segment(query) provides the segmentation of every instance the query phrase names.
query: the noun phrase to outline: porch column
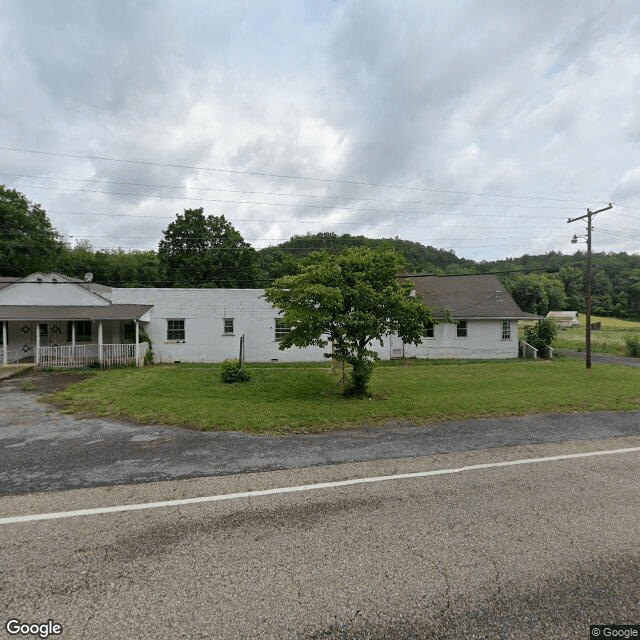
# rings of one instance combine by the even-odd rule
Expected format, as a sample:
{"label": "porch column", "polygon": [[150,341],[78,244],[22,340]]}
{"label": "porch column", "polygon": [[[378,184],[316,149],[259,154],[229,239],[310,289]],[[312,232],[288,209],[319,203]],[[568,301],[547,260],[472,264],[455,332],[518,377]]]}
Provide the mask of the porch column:
{"label": "porch column", "polygon": [[98,323],[98,359],[100,364],[103,365],[103,325],[101,319]]}
{"label": "porch column", "polygon": [[75,358],[75,354],[76,334],[76,322],[75,320],[71,322],[72,328],[72,334],[71,332],[72,340],[72,353]]}
{"label": "porch column", "polygon": [[135,361],[136,367],[140,367],[140,357],[139,334],[139,321],[137,318],[135,321]]}
{"label": "porch column", "polygon": [[8,326],[8,321],[3,321],[2,331],[3,339],[3,364],[8,364],[8,332],[7,328]]}
{"label": "porch column", "polygon": [[36,347],[35,362],[36,366],[39,366],[40,362],[40,324],[38,321],[36,324]]}

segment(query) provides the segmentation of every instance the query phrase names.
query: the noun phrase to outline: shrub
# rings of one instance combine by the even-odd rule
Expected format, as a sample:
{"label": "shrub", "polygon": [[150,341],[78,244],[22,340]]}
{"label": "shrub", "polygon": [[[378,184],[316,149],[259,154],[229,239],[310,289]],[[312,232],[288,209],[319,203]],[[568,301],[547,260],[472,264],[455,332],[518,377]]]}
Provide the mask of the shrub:
{"label": "shrub", "polygon": [[245,382],[250,380],[250,374],[242,365],[238,359],[233,359],[231,360],[225,360],[221,365],[221,380],[226,383],[230,383]]}
{"label": "shrub", "polygon": [[625,336],[626,354],[627,357],[640,358],[640,336]]}
{"label": "shrub", "polygon": [[146,366],[153,364],[154,357],[153,348],[153,344],[147,332],[143,326],[140,326],[139,333],[139,343],[148,342],[148,348],[144,356],[143,365]]}
{"label": "shrub", "polygon": [[555,321],[549,318],[546,318],[538,321],[535,325],[526,327],[524,331],[524,340],[538,350],[539,357],[548,357],[548,347],[552,345],[555,338],[559,330]]}

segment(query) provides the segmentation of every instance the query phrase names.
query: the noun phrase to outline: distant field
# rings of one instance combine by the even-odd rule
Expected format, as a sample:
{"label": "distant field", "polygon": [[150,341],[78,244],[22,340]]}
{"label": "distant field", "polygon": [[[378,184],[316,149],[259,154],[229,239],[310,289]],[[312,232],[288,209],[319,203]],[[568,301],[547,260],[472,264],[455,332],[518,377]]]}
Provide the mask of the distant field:
{"label": "distant field", "polygon": [[[625,355],[625,337],[640,331],[640,322],[636,322],[608,317],[592,316],[592,323],[601,322],[602,330],[592,330],[591,334],[592,352],[597,353],[605,353],[617,355]],[[556,348],[561,348],[579,350],[585,350],[585,314],[579,314],[580,326],[575,328],[561,330],[555,342]]]}
{"label": "distant field", "polygon": [[526,413],[640,409],[640,369],[602,364],[589,371],[578,361],[410,361],[379,364],[372,376],[372,398],[346,400],[342,397],[339,379],[324,362],[299,366],[247,365],[253,377],[250,383],[228,385],[220,382],[220,367],[216,365],[179,365],[100,371],[85,380],[47,398],[61,404],[64,412],[127,418],[142,422],[187,426],[203,430],[235,430],[253,433],[302,433],[379,424],[389,420],[409,421],[418,424],[474,417],[514,415]]}

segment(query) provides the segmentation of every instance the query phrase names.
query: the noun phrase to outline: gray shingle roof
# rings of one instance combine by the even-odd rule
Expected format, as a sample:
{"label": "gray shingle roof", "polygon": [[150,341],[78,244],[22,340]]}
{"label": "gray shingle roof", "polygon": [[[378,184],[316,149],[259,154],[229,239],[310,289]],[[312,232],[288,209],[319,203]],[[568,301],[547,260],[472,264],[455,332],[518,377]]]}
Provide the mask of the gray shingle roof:
{"label": "gray shingle roof", "polygon": [[535,319],[536,316],[523,312],[494,275],[461,275],[457,276],[407,276],[413,283],[417,294],[432,311],[434,317],[444,317],[447,308],[454,319],[460,319],[487,318],[511,320],[524,319]]}
{"label": "gray shingle roof", "polygon": [[0,320],[48,321],[55,320],[123,320],[138,319],[153,307],[153,305],[127,304],[113,304],[98,306],[51,306],[29,305],[0,305]]}

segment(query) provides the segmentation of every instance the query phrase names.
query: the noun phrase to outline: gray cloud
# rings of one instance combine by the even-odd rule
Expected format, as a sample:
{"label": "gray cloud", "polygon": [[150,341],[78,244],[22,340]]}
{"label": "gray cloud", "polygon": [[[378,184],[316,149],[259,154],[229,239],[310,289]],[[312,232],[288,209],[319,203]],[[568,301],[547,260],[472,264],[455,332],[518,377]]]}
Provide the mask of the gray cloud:
{"label": "gray cloud", "polygon": [[[479,259],[555,250],[570,251],[565,219],[609,199],[640,207],[638,95],[640,91],[640,27],[634,2],[482,2],[474,0],[451,4],[417,1],[396,4],[381,0],[301,1],[212,3],[203,0],[127,2],[0,1],[0,54],[11,63],[0,68],[0,86],[8,99],[0,106],[0,146],[145,161],[178,167],[0,151],[0,172],[108,181],[88,182],[0,177],[44,205],[57,228],[75,238],[91,235],[94,246],[155,247],[168,218],[188,207],[203,206],[209,213],[223,213],[258,247],[296,234],[320,231],[402,237],[455,250],[458,255]],[[615,210],[602,221],[612,225],[606,238],[608,249],[638,251],[638,209]],[[316,177],[323,180],[299,180],[263,174]],[[118,214],[110,217],[78,215],[78,211]],[[372,183],[408,187],[412,189],[374,187]],[[184,166],[227,170],[208,172]],[[306,198],[272,194],[308,194]]]}

